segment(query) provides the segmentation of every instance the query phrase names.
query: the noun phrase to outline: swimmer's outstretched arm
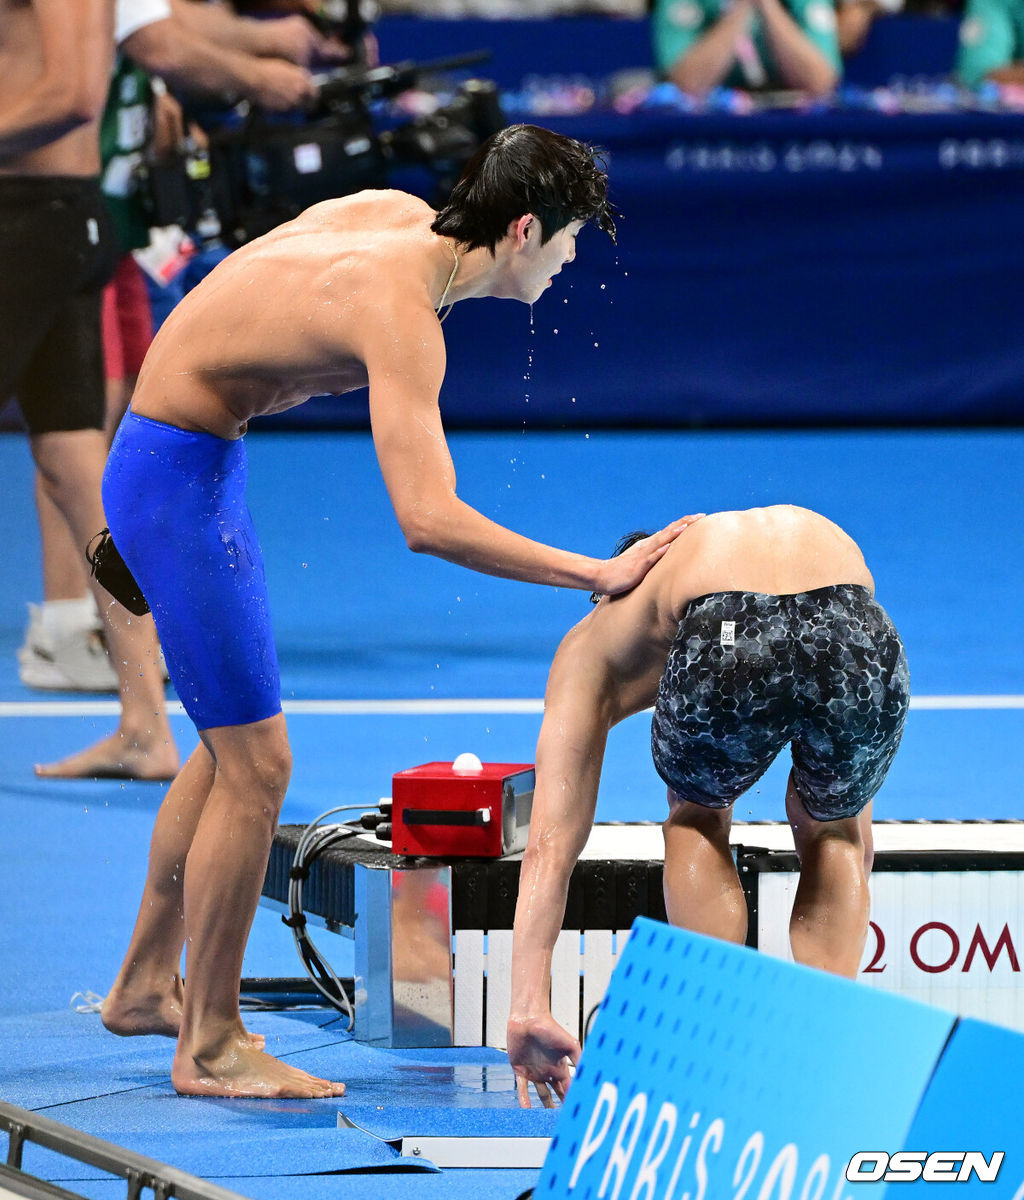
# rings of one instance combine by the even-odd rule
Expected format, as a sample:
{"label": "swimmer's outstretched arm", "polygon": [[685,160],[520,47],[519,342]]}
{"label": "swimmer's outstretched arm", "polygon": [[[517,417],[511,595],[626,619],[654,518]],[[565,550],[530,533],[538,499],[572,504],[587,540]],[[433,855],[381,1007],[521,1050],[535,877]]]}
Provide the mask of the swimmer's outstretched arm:
{"label": "swimmer's outstretched arm", "polygon": [[457,497],[455,472],[444,434],[438,401],[445,363],[443,338],[433,310],[401,310],[401,336],[388,321],[368,334],[364,356],[369,376],[371,425],[378,459],[396,516],[409,547],[490,575],[615,595],[633,588],[661,557],[690,520],[679,520],[617,558],[600,560],[530,540],[486,518]]}
{"label": "swimmer's outstretched arm", "polygon": [[553,1106],[552,1091],[562,1101],[581,1053],[580,1043],[556,1022],[550,1012],[550,977],[553,949],[562,924],[570,875],[592,827],[609,723],[603,702],[609,680],[599,661],[585,666],[586,620],[564,639],[551,667],[545,699],[545,712],[536,752],[536,782],[529,838],[521,869],[513,938],[511,1006],[507,1032],[508,1055],[515,1074],[520,1106],[529,1108],[531,1082],[545,1107]]}
{"label": "swimmer's outstretched arm", "polygon": [[551,1017],[549,996],[552,953],[561,928],[570,876],[592,827],[608,730],[620,720],[652,703],[665,653],[650,635],[653,611],[644,586],[616,602],[604,601],[564,638],[549,672],[544,717],[536,751],[536,783],[529,839],[521,870],[513,940],[511,1006],[507,1034],[509,1058],[515,1072],[520,1105],[530,1107],[529,1085],[533,1083],[544,1106],[553,1105],[552,1092],[563,1100],[581,1051],[580,1044]]}

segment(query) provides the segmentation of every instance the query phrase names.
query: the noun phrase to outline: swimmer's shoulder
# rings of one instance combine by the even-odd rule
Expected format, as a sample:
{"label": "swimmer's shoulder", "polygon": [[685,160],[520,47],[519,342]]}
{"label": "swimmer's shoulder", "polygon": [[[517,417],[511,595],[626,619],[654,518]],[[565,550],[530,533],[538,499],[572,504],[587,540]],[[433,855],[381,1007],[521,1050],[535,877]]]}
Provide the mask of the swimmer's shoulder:
{"label": "swimmer's shoulder", "polygon": [[759,510],[779,535],[788,535],[813,539],[821,537],[829,538],[855,545],[850,534],[832,519],[819,512],[798,505],[781,504]]}
{"label": "swimmer's shoulder", "polygon": [[297,227],[327,227],[341,231],[348,229],[367,229],[383,234],[400,230],[407,225],[429,225],[436,216],[436,211],[422,199],[397,189],[369,189],[346,196],[320,202],[304,210],[291,224]]}
{"label": "swimmer's shoulder", "polygon": [[802,528],[821,527],[840,528],[826,517],[808,508],[792,504],[780,503],[733,510],[723,510],[709,515],[691,528],[695,535],[719,538],[730,535],[757,534],[773,534]]}

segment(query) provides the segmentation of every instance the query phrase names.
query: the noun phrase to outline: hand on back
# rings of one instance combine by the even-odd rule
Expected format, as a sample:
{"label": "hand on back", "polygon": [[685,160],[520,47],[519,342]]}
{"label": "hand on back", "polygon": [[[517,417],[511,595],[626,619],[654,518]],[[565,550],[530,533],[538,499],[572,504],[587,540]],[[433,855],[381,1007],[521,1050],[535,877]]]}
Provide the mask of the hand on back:
{"label": "hand on back", "polygon": [[651,569],[665,554],[676,537],[705,514],[694,514],[677,520],[656,533],[637,542],[619,555],[605,561],[602,565],[599,585],[595,590],[603,595],[612,596],[628,591],[637,586]]}

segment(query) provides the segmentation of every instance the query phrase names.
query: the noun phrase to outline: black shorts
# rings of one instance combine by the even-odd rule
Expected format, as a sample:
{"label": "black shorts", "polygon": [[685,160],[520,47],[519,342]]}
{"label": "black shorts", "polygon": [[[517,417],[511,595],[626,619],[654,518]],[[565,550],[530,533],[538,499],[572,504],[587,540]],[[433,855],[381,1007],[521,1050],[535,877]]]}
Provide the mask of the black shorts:
{"label": "black shorts", "polygon": [[31,434],[104,427],[105,395],[100,315],[102,289],[113,271],[117,255],[116,241],[98,182],[88,178],[58,177],[0,177],[0,357],[0,406],[15,394]]}
{"label": "black shorts", "polygon": [[727,808],[763,774],[787,742],[792,744],[794,787],[810,816],[825,821],[855,816],[877,794],[898,747],[909,702],[909,674],[901,640],[884,610],[863,586],[839,585],[799,594],[779,596],[741,592],[714,593],[691,602],[680,625],[660,684],[652,726],[652,751],[657,772],[680,798],[711,808]]}

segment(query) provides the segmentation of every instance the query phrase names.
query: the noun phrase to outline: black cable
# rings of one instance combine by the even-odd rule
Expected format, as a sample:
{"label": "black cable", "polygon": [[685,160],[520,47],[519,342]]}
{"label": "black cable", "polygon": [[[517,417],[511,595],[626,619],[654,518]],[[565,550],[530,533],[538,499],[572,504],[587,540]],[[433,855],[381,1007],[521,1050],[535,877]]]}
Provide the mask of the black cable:
{"label": "black cable", "polygon": [[325,818],[338,812],[363,810],[361,804],[334,807],[322,813],[307,826],[300,837],[289,874],[288,897],[288,915],[281,918],[291,929],[298,952],[308,976],[319,993],[335,1008],[348,1017],[348,1031],[354,1027],[354,1009],[353,1004],[342,982],[319,951],[308,932],[302,901],[303,886],[308,878],[310,864],[329,847],[355,836],[361,831],[359,827],[344,823],[326,827],[319,826]]}
{"label": "black cable", "polygon": [[596,1014],[600,1007],[600,1003],[593,1006],[590,1011],[585,1020],[583,1030],[583,1035],[581,1044],[584,1043],[589,1036],[592,1023]]}

